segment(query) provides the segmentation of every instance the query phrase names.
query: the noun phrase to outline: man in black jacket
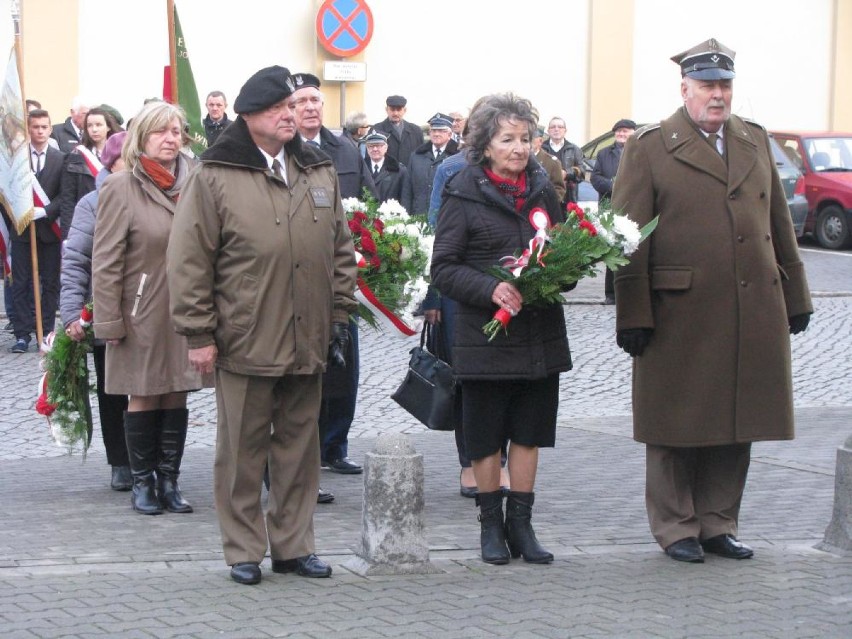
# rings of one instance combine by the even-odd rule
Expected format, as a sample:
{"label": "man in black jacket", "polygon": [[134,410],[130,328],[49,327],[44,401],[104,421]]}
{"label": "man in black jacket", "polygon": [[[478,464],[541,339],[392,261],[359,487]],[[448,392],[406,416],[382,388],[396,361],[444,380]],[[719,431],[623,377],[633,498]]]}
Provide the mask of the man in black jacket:
{"label": "man in black jacket", "polygon": [[566,183],[566,194],[565,201],[574,203],[577,199],[577,184],[583,180],[582,162],[584,157],[582,150],[576,145],[565,139],[566,131],[566,123],[561,117],[555,117],[550,120],[547,131],[549,137],[547,141],[543,143],[542,147],[546,153],[557,158],[562,165],[563,173]]}
{"label": "man in black jacket", "polygon": [[[36,230],[36,243],[41,297],[42,331],[45,336],[54,329],[59,298],[61,249],[59,228],[56,222],[59,215],[59,193],[64,154],[48,145],[51,129],[50,117],[46,110],[32,110],[27,117],[30,140],[30,163],[38,183],[34,190],[37,201],[33,218]],[[32,334],[36,333],[35,316],[32,304],[33,294],[33,273],[30,249],[30,233],[28,228],[21,235],[16,232],[14,224],[10,224],[12,264],[12,291],[15,314],[14,332],[16,341],[10,350],[14,353],[28,352]]]}
{"label": "man in black jacket", "polygon": [[374,129],[385,135],[388,139],[388,150],[387,155],[393,158],[402,164],[406,164],[412,152],[420,146],[424,140],[423,132],[420,127],[403,119],[406,112],[407,99],[402,96],[393,95],[386,98],[386,112],[388,117],[383,121],[374,125]]}
{"label": "man in black jacket", "polygon": [[[627,140],[636,131],[636,123],[628,119],[620,119],[613,127],[615,142],[610,146],[603,149],[598,153],[594,169],[591,176],[591,184],[597,191],[599,195],[599,203],[603,205],[611,200],[613,185],[620,161],[624,146]],[[615,303],[614,283],[614,275],[610,269],[606,267],[605,280],[605,304],[611,305]]]}
{"label": "man in black jacket", "polygon": [[[320,79],[310,73],[295,73],[292,77],[296,89],[290,99],[290,104],[294,109],[297,130],[304,143],[318,148],[331,158],[338,175],[341,198],[355,197],[361,199],[365,188],[376,198],[377,194],[371,174],[356,145],[349,140],[336,136],[323,125],[323,96],[320,90]],[[344,474],[361,474],[362,467],[348,458],[348,433],[354,418],[359,378],[358,322],[349,320],[349,351],[345,356],[346,368],[330,368],[323,377],[323,396],[319,421],[321,444],[321,459],[323,467],[333,472]]]}
{"label": "man in black jacket", "polygon": [[437,168],[444,159],[457,153],[459,149],[458,144],[451,139],[452,131],[452,118],[448,115],[441,113],[437,113],[429,119],[430,129],[430,142],[425,142],[412,153],[407,163],[408,173],[407,180],[409,184],[408,193],[403,205],[410,214],[428,214],[429,206],[434,178]]}
{"label": "man in black jacket", "polygon": [[79,97],[75,97],[71,104],[70,115],[61,126],[53,129],[50,137],[56,140],[59,146],[59,150],[64,153],[68,153],[74,150],[80,142],[82,135],[82,131],[89,108]]}
{"label": "man in black jacket", "polygon": [[363,138],[366,147],[367,155],[365,161],[372,175],[378,194],[378,199],[380,203],[392,198],[401,203],[409,197],[405,189],[411,188],[406,179],[408,172],[406,168],[393,158],[387,155],[388,145],[386,136],[378,131],[373,131]]}
{"label": "man in black jacket", "polygon": [[217,90],[209,93],[205,103],[208,113],[202,121],[204,127],[208,145],[208,148],[214,144],[220,135],[231,122],[226,114],[227,101],[223,92]]}

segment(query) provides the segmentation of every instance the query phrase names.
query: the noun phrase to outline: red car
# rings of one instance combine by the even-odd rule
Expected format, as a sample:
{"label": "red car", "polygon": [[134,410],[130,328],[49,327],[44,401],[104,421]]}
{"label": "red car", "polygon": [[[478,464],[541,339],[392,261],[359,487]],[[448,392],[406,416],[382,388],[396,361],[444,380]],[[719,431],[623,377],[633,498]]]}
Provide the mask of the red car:
{"label": "red car", "polygon": [[831,132],[789,132],[773,131],[772,134],[783,150],[803,173],[805,185],[805,196],[808,202],[808,214],[804,231],[812,233],[821,246],[831,249],[842,249],[852,244],[852,156],[852,134]]}

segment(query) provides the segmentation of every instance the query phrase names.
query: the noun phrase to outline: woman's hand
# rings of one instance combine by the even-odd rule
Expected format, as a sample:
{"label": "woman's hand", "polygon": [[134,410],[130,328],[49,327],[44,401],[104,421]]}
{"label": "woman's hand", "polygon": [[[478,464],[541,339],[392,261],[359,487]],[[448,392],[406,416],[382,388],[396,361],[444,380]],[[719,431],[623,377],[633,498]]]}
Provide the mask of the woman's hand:
{"label": "woman's hand", "polygon": [[521,310],[523,303],[523,298],[519,291],[513,286],[506,282],[500,282],[494,290],[491,299],[494,304],[508,312],[513,316],[517,315]]}
{"label": "woman's hand", "polygon": [[86,333],[85,329],[81,326],[79,320],[75,320],[66,326],[65,332],[73,341],[78,342],[83,341],[86,337]]}
{"label": "woman's hand", "polygon": [[207,346],[189,350],[188,354],[190,365],[198,372],[202,374],[212,373],[218,352],[216,345],[212,344]]}

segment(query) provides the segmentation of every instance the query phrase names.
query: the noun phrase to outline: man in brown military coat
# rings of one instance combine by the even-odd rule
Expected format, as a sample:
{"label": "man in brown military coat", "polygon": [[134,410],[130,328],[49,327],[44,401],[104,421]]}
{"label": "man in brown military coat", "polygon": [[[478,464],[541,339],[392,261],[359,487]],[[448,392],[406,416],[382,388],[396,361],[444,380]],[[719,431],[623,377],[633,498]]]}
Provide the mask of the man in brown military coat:
{"label": "man in brown military coat", "polygon": [[739,512],[753,441],[793,439],[793,419],[790,334],[805,330],[813,310],[792,223],[764,128],[730,114],[735,54],[713,38],[671,59],[681,66],[683,107],[659,124],[642,128],[626,145],[613,195],[613,208],[624,211],[641,226],[659,214],[658,228],[616,275],[617,343],[634,358],[633,407],[635,440],[646,444],[646,504],[652,533],[671,559],[703,563],[704,551],[736,559],[752,557],[753,550],[737,540]]}

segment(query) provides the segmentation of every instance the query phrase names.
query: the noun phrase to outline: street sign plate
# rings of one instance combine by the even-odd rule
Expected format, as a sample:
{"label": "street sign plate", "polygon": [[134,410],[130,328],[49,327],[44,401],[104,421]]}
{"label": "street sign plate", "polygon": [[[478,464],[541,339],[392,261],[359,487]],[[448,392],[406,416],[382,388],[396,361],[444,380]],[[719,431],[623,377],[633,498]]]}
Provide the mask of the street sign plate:
{"label": "street sign plate", "polygon": [[366,81],[366,63],[359,62],[337,61],[326,61],[324,64],[323,79],[327,81],[358,82]]}

